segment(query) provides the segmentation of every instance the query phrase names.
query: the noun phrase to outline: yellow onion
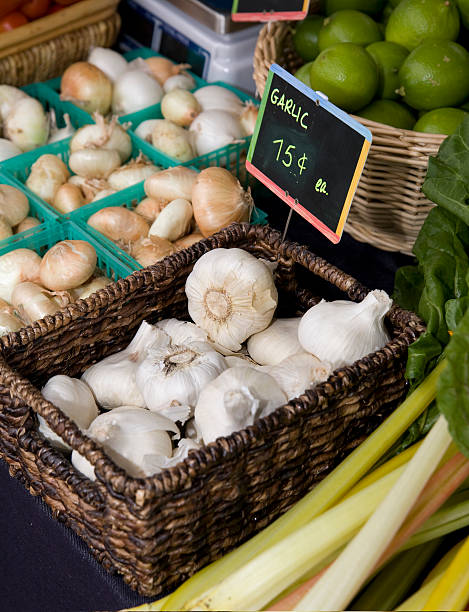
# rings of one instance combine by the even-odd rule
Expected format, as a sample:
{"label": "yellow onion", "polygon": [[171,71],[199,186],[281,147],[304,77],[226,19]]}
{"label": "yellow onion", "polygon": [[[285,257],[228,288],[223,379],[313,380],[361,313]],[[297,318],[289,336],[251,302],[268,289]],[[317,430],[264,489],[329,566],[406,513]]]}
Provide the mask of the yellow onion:
{"label": "yellow onion", "polygon": [[147,196],[151,198],[165,200],[168,202],[178,198],[182,198],[191,201],[192,197],[192,190],[198,176],[198,171],[182,166],[178,166],[169,168],[151,176],[145,180],[144,189]]}
{"label": "yellow onion", "polygon": [[50,204],[53,202],[56,193],[61,184],[66,182],[70,175],[67,167],[63,161],[55,155],[51,154],[44,154],[37,159],[32,166],[31,171],[26,181],[26,186],[37,195]]}
{"label": "yellow onion", "polygon": [[135,241],[140,238],[147,237],[150,228],[148,223],[138,214],[124,207],[116,206],[112,206],[101,209],[89,217],[88,222],[89,225],[110,239],[116,241]]}
{"label": "yellow onion", "polygon": [[234,222],[240,222],[249,220],[253,204],[252,196],[242,188],[239,182],[228,170],[218,167],[209,167],[200,172],[192,190],[192,201],[195,221],[204,237],[208,236]]}
{"label": "yellow onion", "polygon": [[16,226],[14,228],[14,233],[17,234],[30,229],[39,225],[40,225],[40,220],[36,218],[28,216]]}
{"label": "yellow onion", "polygon": [[21,317],[25,322],[30,323],[47,315],[53,315],[60,309],[60,305],[53,297],[50,292],[33,282],[22,282],[15,286],[12,295],[12,304],[18,311]]}
{"label": "yellow onion", "polygon": [[41,258],[37,253],[30,249],[24,248],[19,248],[6,253],[0,257],[0,297],[8,302],[11,301],[12,292],[16,284],[25,281],[39,281]]}
{"label": "yellow onion", "polygon": [[101,69],[87,62],[76,62],[68,67],[63,74],[61,81],[61,99],[72,102],[89,113],[98,112],[104,115],[108,113],[111,107],[112,97],[112,82]]}
{"label": "yellow onion", "polygon": [[155,220],[161,211],[165,206],[168,202],[168,200],[147,197],[140,202],[135,209],[135,212],[143,217],[147,221],[151,223]]}
{"label": "yellow onion", "polygon": [[85,199],[81,190],[77,185],[68,182],[60,186],[55,195],[52,206],[62,214],[68,213],[81,207],[85,203]]}
{"label": "yellow onion", "polygon": [[0,214],[4,216],[10,225],[14,226],[21,222],[27,215],[29,211],[29,203],[25,194],[17,188],[9,185],[0,184]]}
{"label": "yellow onion", "polygon": [[132,245],[131,254],[142,266],[146,267],[155,263],[164,257],[175,252],[175,248],[171,242],[163,238],[156,236],[152,236],[152,238],[144,238],[139,240]]}
{"label": "yellow onion", "polygon": [[97,260],[96,252],[93,246],[88,242],[81,240],[65,240],[58,243],[48,250],[43,257],[40,267],[40,279],[43,286],[54,291],[61,291],[75,288],[87,281],[95,271]]}
{"label": "yellow onion", "polygon": [[174,247],[178,250],[182,250],[191,246],[195,243],[203,239],[205,237],[199,232],[193,232],[173,242]]}
{"label": "yellow onion", "polygon": [[4,215],[0,215],[0,240],[6,239],[6,238],[10,237],[13,233],[12,227],[10,225]]}
{"label": "yellow onion", "polygon": [[185,69],[191,67],[187,64],[180,64],[178,65],[163,57],[151,57],[144,60],[150,70],[153,77],[162,85],[170,77],[178,74]]}
{"label": "yellow onion", "polygon": [[164,95],[161,101],[161,111],[165,119],[169,120],[178,125],[184,127],[188,127],[195,118],[202,110],[200,104],[192,93],[184,89],[176,88]]}

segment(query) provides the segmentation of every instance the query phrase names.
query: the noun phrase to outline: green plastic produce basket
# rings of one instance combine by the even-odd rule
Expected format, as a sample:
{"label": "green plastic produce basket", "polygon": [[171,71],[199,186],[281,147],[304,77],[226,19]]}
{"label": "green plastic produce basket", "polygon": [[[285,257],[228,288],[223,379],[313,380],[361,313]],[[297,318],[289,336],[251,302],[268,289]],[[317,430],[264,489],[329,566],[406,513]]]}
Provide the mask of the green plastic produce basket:
{"label": "green plastic produce basket", "polygon": [[[36,196],[26,193],[29,204],[29,211],[28,215],[39,220],[41,224],[48,221],[54,221],[58,216],[57,212],[50,211],[50,208],[45,206]],[[36,230],[38,226],[37,227],[13,235],[0,241],[0,248],[7,247],[16,244],[20,240],[29,235],[32,231]],[[17,182],[0,172],[0,185],[9,185],[18,188]],[[22,188],[21,191],[26,192]]]}
{"label": "green plastic produce basket", "polygon": [[19,248],[26,248],[34,250],[41,256],[54,245],[60,241],[69,239],[74,240],[84,240],[91,244],[95,249],[97,256],[97,268],[104,274],[113,280],[126,277],[133,271],[126,263],[118,259],[114,253],[107,251],[105,247],[88,234],[83,228],[68,219],[66,222],[49,221],[31,230],[20,240],[8,245],[0,245],[0,256],[6,253]]}
{"label": "green plastic produce basket", "polygon": [[[49,204],[33,193],[25,184],[34,163],[41,155],[48,154],[56,155],[68,165],[68,161],[70,156],[69,146],[71,138],[48,145],[13,158],[3,161],[1,169],[2,175],[11,180],[11,184],[18,187],[25,192],[27,196],[42,204],[48,211],[56,217],[63,216]],[[168,164],[166,159],[163,156],[147,143],[138,139],[133,133],[129,133],[132,143],[132,150],[131,159],[135,159],[141,152],[152,161],[155,165],[166,168],[172,164]],[[126,191],[122,189],[122,194]]]}
{"label": "green plastic produce basket", "polygon": [[[133,270],[140,269],[144,267],[114,242],[95,229],[89,226],[87,222],[91,215],[99,210],[112,206],[124,206],[130,209],[135,208],[140,201],[146,197],[144,189],[143,182],[129,188],[124,192],[117,193],[102,200],[80,208],[67,215],[74,223],[100,243],[109,251],[113,252],[122,261]],[[267,214],[258,208],[254,207],[251,217],[251,223],[256,224],[263,225],[267,224]]]}

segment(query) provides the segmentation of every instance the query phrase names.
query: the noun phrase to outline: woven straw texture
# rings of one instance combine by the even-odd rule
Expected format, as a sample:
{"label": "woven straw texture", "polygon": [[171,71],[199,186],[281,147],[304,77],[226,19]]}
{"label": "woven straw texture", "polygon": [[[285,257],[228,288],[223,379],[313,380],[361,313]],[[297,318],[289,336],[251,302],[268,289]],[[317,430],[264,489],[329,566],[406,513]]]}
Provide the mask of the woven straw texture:
{"label": "woven straw texture", "polygon": [[[425,219],[433,205],[421,192],[429,157],[436,154],[445,136],[428,134],[395,128],[359,117],[354,117],[372,131],[373,143],[350,210],[345,230],[357,240],[369,243],[384,250],[397,251],[411,255],[413,245]],[[293,73],[304,63],[295,52],[292,41],[293,22],[273,22],[265,25],[260,31],[254,55],[254,78],[258,92],[262,96],[270,65],[275,62]]]}
{"label": "woven straw texture", "polygon": [[91,46],[99,46],[108,47],[112,45],[116,39],[120,26],[120,18],[118,14],[114,14],[93,24],[81,27],[52,39],[24,50],[13,53],[0,59],[0,83],[18,86],[22,86],[32,82],[41,81],[56,77],[62,74],[71,63],[85,59],[88,55]]}
{"label": "woven straw texture", "polygon": [[[249,427],[192,452],[184,462],[151,478],[137,479],[126,475],[56,407],[42,398],[39,390],[50,376],[60,373],[78,377],[91,364],[125,347],[143,320],[154,322],[167,317],[188,318],[184,283],[196,260],[213,248],[239,247],[278,263],[274,278],[279,292],[278,316],[296,316],[329,294],[360,301],[369,291],[356,280],[294,242],[282,241],[280,233],[267,227],[234,224],[215,235],[111,285],[89,297],[18,332],[2,337],[0,344],[0,454],[32,494],[41,495],[57,517],[78,532],[107,570],[120,572],[127,583],[144,595],[156,595],[172,588],[267,525],[299,499],[357,445],[393,410],[406,392],[404,370],[408,346],[424,329],[418,317],[395,306],[385,319],[392,339],[384,348],[343,369],[336,370],[328,380]],[[68,458],[51,448],[38,432],[35,412],[43,416],[54,431],[95,465],[97,481],[91,482],[72,467]]]}

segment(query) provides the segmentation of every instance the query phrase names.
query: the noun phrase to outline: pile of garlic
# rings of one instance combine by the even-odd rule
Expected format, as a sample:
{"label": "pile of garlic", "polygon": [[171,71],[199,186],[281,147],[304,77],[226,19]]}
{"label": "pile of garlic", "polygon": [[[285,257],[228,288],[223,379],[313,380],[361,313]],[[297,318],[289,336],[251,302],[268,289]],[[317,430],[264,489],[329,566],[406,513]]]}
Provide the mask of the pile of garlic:
{"label": "pile of garlic", "polygon": [[148,142],[160,151],[182,163],[239,141],[253,133],[258,113],[258,108],[251,103],[244,105],[240,98],[229,89],[216,85],[204,86],[191,93],[190,81],[186,80],[165,94],[161,101],[161,113],[165,119],[148,119],[139,124],[135,131],[136,135]]}
{"label": "pile of garlic", "polygon": [[20,89],[9,85],[0,85],[0,136],[0,162],[20,154],[65,138],[73,133],[73,129],[70,123],[68,115],[64,116],[66,127],[59,130],[56,126],[56,120],[54,110],[47,114],[40,102]]}
{"label": "pile of garlic", "polygon": [[30,209],[28,199],[24,193],[18,189],[10,185],[0,184],[0,240],[3,240],[15,234],[17,234],[32,228],[40,224],[39,218],[28,216]]}
{"label": "pile of garlic", "polygon": [[[343,300],[332,302],[321,301],[300,317],[274,319],[278,297],[271,264],[239,248],[219,248],[208,252],[197,261],[187,279],[185,287],[191,321],[164,319],[153,325],[143,322],[127,348],[92,365],[82,374],[81,382],[87,385],[100,409],[107,411],[84,425],[75,420],[91,438],[102,444],[105,451],[120,466],[133,476],[149,476],[182,460],[190,450],[247,427],[329,377],[335,368],[346,365],[382,347],[390,340],[383,321],[392,303],[384,291],[374,290],[360,303]],[[74,452],[71,459],[75,467],[89,477],[94,477],[94,470],[85,458]]]}
{"label": "pile of garlic", "polygon": [[148,266],[171,254],[188,246],[234,222],[249,221],[253,203],[250,194],[243,190],[238,180],[224,168],[211,167],[199,172],[183,166],[178,166],[153,174],[145,180],[144,187],[147,196],[132,210],[122,206],[112,206],[101,209],[89,217],[88,224],[127,251],[143,266]]}
{"label": "pile of garlic", "polygon": [[135,159],[128,161],[132,152],[132,145],[130,137],[114,116],[108,123],[100,114],[94,114],[95,123],[83,126],[76,131],[70,141],[70,155],[67,166],[58,156],[51,154],[43,154],[34,162],[26,182],[28,188],[62,214],[71,212],[86,204],[96,201],[142,181],[161,169],[147,160],[141,154]]}
{"label": "pile of garlic", "polygon": [[0,256],[0,335],[15,331],[45,316],[54,314],[59,310],[79,298],[83,299],[111,282],[109,278],[99,275],[99,270],[96,270],[97,256],[94,247],[84,240],[64,240],[55,244],[42,257],[33,250],[26,248],[18,248]]}

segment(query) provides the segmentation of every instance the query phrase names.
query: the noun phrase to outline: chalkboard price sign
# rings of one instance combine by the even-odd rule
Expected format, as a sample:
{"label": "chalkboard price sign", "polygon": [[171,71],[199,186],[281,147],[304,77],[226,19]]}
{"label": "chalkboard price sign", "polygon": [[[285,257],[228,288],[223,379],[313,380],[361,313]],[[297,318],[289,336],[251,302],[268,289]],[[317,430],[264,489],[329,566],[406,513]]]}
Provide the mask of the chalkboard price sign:
{"label": "chalkboard price sign", "polygon": [[301,20],[305,18],[308,12],[310,0],[272,0],[263,2],[260,0],[234,0],[232,7],[232,21],[256,21],[261,22],[275,20]]}
{"label": "chalkboard price sign", "polygon": [[270,69],[246,163],[247,170],[267,186],[293,209],[301,215],[334,243],[339,243],[355,191],[371,145],[372,136],[370,131],[343,111],[332,104],[319,92],[313,91],[279,66],[274,63]]}

